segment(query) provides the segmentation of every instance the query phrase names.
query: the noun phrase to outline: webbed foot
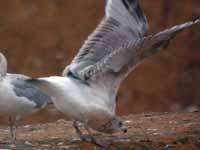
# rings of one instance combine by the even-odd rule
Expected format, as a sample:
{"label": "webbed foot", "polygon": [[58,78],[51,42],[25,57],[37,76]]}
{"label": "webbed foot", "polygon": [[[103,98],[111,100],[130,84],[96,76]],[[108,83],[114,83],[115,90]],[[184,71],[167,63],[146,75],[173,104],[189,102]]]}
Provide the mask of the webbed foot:
{"label": "webbed foot", "polygon": [[81,140],[87,142],[89,142],[101,147],[107,147],[111,145],[113,143],[111,141],[107,140],[103,140],[97,139],[92,136],[88,135],[83,135],[82,137],[81,135]]}

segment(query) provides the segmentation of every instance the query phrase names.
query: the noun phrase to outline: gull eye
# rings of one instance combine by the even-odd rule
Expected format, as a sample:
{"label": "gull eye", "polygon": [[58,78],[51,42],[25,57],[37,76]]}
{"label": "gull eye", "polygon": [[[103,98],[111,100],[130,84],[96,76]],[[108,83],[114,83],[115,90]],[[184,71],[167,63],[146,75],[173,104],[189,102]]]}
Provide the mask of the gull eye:
{"label": "gull eye", "polygon": [[120,121],[119,123],[119,127],[122,127],[123,123]]}

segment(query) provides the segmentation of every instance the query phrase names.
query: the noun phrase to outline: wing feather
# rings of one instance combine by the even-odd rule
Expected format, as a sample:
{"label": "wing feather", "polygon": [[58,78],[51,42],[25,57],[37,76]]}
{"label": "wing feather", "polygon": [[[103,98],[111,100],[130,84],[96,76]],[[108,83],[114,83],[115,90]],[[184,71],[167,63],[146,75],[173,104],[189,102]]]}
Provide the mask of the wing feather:
{"label": "wing feather", "polygon": [[194,19],[196,20],[189,21],[185,23],[178,25],[172,27],[162,31],[154,35],[150,35],[146,37],[144,37],[135,41],[131,41],[123,46],[120,47],[108,55],[103,59],[94,65],[83,70],[81,74],[81,77],[86,80],[87,79],[95,79],[106,74],[112,74],[116,77],[115,80],[116,83],[120,83],[128,74],[128,73],[134,69],[136,65],[140,63],[146,58],[151,56],[156,53],[163,48],[165,48],[174,37],[183,30],[188,28],[195,24],[199,24],[200,23],[200,19]]}
{"label": "wing feather", "polygon": [[101,22],[96,29],[88,38],[75,57],[70,65],[66,67],[63,73],[65,77],[69,71],[78,76],[81,71],[90,66],[95,64],[102,59],[123,45],[128,43],[131,39],[133,41],[140,38],[146,34],[148,26],[146,19],[139,5],[138,0],[109,0],[107,1],[105,17]]}

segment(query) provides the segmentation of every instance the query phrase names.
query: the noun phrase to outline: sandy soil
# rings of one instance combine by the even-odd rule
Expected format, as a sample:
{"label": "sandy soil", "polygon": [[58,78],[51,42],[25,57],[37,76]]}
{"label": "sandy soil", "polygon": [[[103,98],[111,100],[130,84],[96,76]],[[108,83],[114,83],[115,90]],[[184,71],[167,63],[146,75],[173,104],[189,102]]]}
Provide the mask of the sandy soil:
{"label": "sandy soil", "polygon": [[125,126],[128,130],[127,134],[122,133],[118,133],[110,135],[106,135],[101,133],[94,132],[95,137],[100,140],[111,141],[112,144],[107,148],[102,148],[90,143],[82,142],[70,143],[71,140],[76,137],[75,131],[72,127],[72,122],[66,121],[62,119],[52,123],[41,124],[20,126],[17,132],[18,142],[14,145],[9,143],[9,131],[6,127],[0,129],[0,149],[19,150],[58,150],[77,149],[86,150],[93,149],[97,150],[104,149],[118,150],[116,149],[131,150],[129,149],[138,150],[199,150],[200,146],[200,112],[196,112],[192,113],[153,113],[134,115],[126,116],[122,117]]}

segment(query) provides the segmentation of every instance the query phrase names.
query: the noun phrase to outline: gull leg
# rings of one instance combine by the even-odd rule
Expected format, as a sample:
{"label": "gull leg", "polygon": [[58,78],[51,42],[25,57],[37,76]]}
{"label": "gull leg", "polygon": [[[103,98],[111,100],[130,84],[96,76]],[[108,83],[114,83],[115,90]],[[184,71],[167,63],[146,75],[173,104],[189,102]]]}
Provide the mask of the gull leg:
{"label": "gull leg", "polygon": [[15,121],[15,117],[9,116],[9,120],[10,134],[12,142],[16,142],[16,132]]}
{"label": "gull leg", "polygon": [[88,126],[89,125],[84,124],[84,127],[88,133],[88,135],[84,135],[81,131],[78,126],[77,121],[75,121],[73,122],[73,126],[75,129],[77,134],[81,140],[81,141],[90,142],[102,147],[106,147],[110,145],[111,143],[107,141],[100,141],[95,138],[92,134],[91,130],[90,129]]}
{"label": "gull leg", "polygon": [[89,127],[87,126],[89,125],[84,124],[84,126],[87,131],[89,135],[90,141],[88,141],[97,145],[97,146],[106,147],[110,146],[111,144],[111,142],[109,141],[104,141],[98,140],[93,136],[91,131]]}
{"label": "gull leg", "polygon": [[75,128],[77,135],[81,138],[83,135],[81,131],[78,126],[77,121],[73,121],[73,127]]}
{"label": "gull leg", "polygon": [[75,130],[77,135],[78,135],[79,139],[74,138],[71,140],[70,141],[71,144],[76,143],[82,141],[86,141],[86,138],[84,134],[83,136],[83,134],[79,128],[78,122],[77,121],[73,121],[73,126]]}
{"label": "gull leg", "polygon": [[79,122],[75,121],[73,123],[73,127],[75,128],[76,132],[79,137],[81,141],[91,142],[92,141],[91,138],[92,140],[91,136],[92,135],[84,135],[79,128],[78,123]]}

